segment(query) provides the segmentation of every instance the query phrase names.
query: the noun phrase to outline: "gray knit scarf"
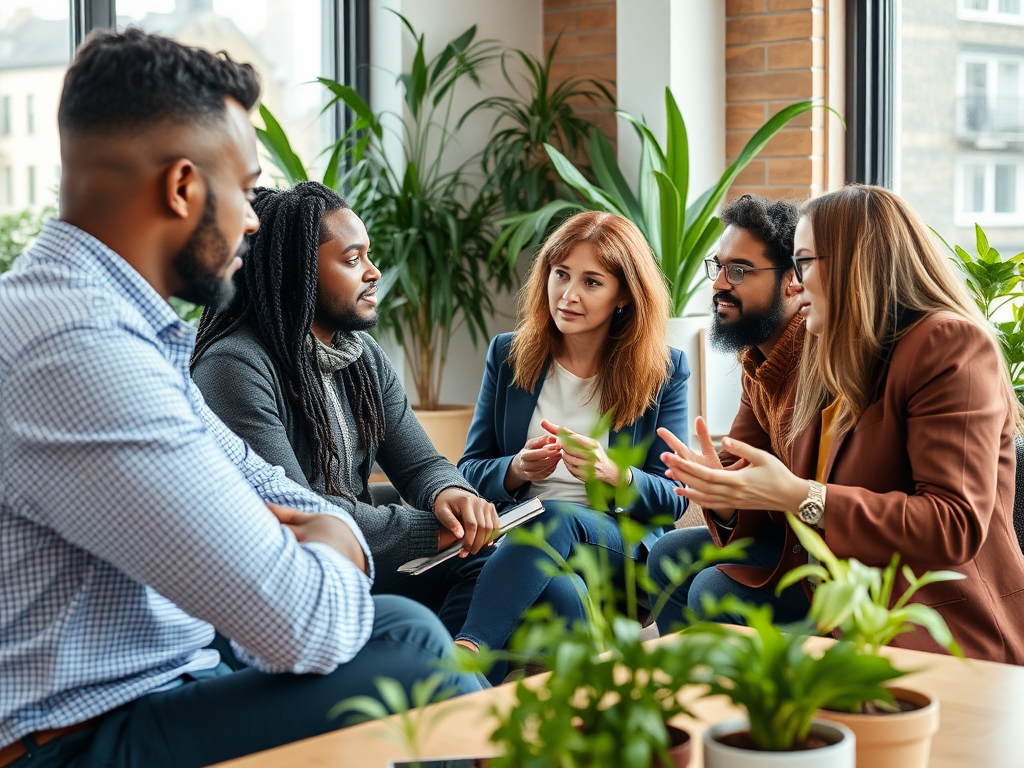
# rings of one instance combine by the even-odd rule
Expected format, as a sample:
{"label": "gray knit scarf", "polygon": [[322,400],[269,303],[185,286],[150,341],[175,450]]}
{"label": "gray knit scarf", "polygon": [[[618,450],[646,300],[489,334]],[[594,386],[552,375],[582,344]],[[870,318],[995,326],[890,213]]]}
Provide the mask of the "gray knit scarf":
{"label": "gray knit scarf", "polygon": [[343,483],[345,488],[352,488],[352,451],[350,431],[347,427],[343,408],[339,400],[333,375],[348,366],[360,357],[364,351],[363,345],[357,334],[350,332],[339,332],[334,335],[331,346],[325,345],[310,333],[309,337],[312,341],[316,354],[317,364],[323,381],[325,392],[338,426],[338,432],[342,439],[344,455],[339,457]]}

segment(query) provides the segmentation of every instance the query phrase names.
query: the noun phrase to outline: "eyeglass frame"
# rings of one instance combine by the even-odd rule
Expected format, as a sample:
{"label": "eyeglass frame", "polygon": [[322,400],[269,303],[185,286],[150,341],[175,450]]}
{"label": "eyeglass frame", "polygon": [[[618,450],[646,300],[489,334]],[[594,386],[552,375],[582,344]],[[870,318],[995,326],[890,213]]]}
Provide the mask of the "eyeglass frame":
{"label": "eyeglass frame", "polygon": [[804,264],[818,260],[821,257],[811,256],[806,256],[796,257],[795,254],[790,257],[792,266],[797,282],[803,283]]}
{"label": "eyeglass frame", "polygon": [[[716,281],[718,276],[724,269],[727,282],[734,287],[741,285],[746,273],[750,272],[784,270],[790,269],[790,265],[759,268],[749,267],[744,265],[731,263],[724,265],[719,262],[715,256],[704,260],[706,275],[709,280]],[[739,281],[733,281],[729,276],[729,269],[734,270],[739,270],[741,275]],[[711,270],[716,267],[714,276],[712,277]]]}

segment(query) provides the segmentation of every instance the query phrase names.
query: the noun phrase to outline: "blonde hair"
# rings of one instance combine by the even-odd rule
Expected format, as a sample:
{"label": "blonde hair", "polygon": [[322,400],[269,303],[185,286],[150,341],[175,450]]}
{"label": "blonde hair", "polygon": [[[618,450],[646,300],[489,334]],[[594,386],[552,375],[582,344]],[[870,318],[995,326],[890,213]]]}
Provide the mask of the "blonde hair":
{"label": "blonde hair", "polygon": [[601,391],[600,410],[603,414],[614,410],[613,429],[618,430],[638,420],[656,401],[657,395],[668,377],[670,361],[666,333],[671,304],[665,281],[649,246],[638,228],[626,218],[606,212],[583,212],[570,217],[548,237],[536,258],[519,296],[519,320],[509,354],[514,384],[531,393],[550,359],[561,351],[562,337],[550,313],[547,289],[551,268],[565,261],[576,246],[585,242],[594,246],[601,267],[615,276],[630,300],[623,313],[614,317],[607,340],[602,349],[595,386]]}
{"label": "blonde hair", "polygon": [[[820,335],[806,335],[794,410],[788,441],[789,445],[818,418],[818,413],[837,397],[841,403],[834,422],[836,435],[851,430],[875,395],[878,378],[889,359],[893,346],[921,316],[939,312],[949,312],[981,328],[999,349],[995,327],[985,319],[922,219],[898,196],[880,187],[853,184],[805,203],[800,213],[810,221],[817,259],[814,263],[827,301],[826,319]],[[1005,377],[1007,401],[1020,424],[1021,416],[1005,362],[1000,354],[1001,371]]]}

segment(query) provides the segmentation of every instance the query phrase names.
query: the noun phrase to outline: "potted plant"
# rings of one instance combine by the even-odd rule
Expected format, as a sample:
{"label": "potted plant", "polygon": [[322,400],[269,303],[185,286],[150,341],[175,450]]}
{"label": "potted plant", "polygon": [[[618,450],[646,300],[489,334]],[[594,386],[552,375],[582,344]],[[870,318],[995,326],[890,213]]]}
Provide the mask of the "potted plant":
{"label": "potted plant", "polygon": [[[594,129],[590,133],[589,162],[597,182],[592,184],[570,160],[552,145],[545,146],[561,179],[574,190],[578,198],[553,200],[536,211],[508,217],[491,253],[494,257],[504,248],[511,259],[526,245],[538,242],[554,218],[579,209],[603,210],[623,215],[638,226],[655,254],[670,289],[673,319],[669,322],[669,344],[686,352],[692,367],[700,356],[699,333],[709,323],[706,308],[699,308],[700,318],[683,318],[703,279],[703,264],[725,228],[715,213],[737,176],[788,122],[817,106],[809,101],[794,103],[771,117],[751,138],[715,183],[688,203],[690,196],[690,149],[685,123],[670,89],[665,90],[667,137],[663,146],[642,120],[620,110],[617,114],[633,124],[641,141],[639,176],[635,189],[628,184],[609,141]],[[701,413],[701,385],[691,377],[688,400],[691,414]]]}
{"label": "potted plant", "polygon": [[[481,158],[484,177],[500,199],[505,214],[512,215],[536,210],[548,202],[572,194],[564,188],[545,148],[548,143],[569,157],[578,158],[587,145],[589,132],[595,124],[577,114],[572,104],[584,102],[613,109],[614,99],[606,86],[596,79],[576,76],[557,82],[552,81],[551,71],[561,36],[549,48],[543,61],[516,48],[501,55],[502,76],[515,95],[489,97],[474,105],[470,111],[485,110],[495,114],[492,132]],[[509,71],[508,58],[518,59],[525,74],[522,84]],[[590,170],[587,166],[581,169],[590,177]],[[508,254],[512,260],[519,251]]]}
{"label": "potted plant", "polygon": [[[551,574],[574,580],[587,612],[587,623],[568,627],[545,606],[533,608],[512,641],[513,656],[540,661],[551,672],[545,679],[529,678],[516,682],[514,707],[507,711],[493,711],[500,723],[492,737],[503,753],[489,765],[567,768],[574,766],[622,766],[644,768],[687,765],[692,747],[687,733],[670,722],[688,712],[690,701],[681,695],[693,669],[702,663],[703,646],[680,637],[654,644],[644,644],[636,617],[636,585],[652,588],[642,566],[627,560],[624,591],[615,588],[605,549],[581,547],[566,561],[547,545],[542,525],[528,530],[518,529],[509,535],[544,549],[552,559]],[[587,482],[588,497],[593,508],[605,508],[611,503],[627,507],[636,491],[625,479],[614,487],[591,477]],[[680,583],[694,573],[722,559],[734,559],[743,552],[743,543],[721,549],[708,545],[697,562],[680,562],[675,575]],[[646,453],[643,446],[632,447],[625,438],[608,449],[609,459],[622,469],[636,463]],[[625,546],[638,544],[647,529],[626,517],[618,517]],[[700,694],[698,689],[689,688],[690,699]],[[594,432],[608,431],[603,423]]]}
{"label": "potted plant", "polygon": [[746,718],[714,724],[703,733],[704,763],[707,768],[761,768],[765,766],[837,767],[854,766],[855,738],[846,726],[817,719],[818,711],[826,706],[844,708],[864,699],[886,699],[890,694],[883,684],[901,675],[886,658],[863,651],[851,642],[839,641],[817,655],[803,648],[811,629],[807,624],[781,628],[773,623],[771,606],[751,606],[730,595],[718,601],[705,598],[705,615],[731,614],[739,616],[750,630],[699,620],[683,631],[683,638],[701,648],[696,652],[705,665],[693,680],[707,684],[709,693],[724,695],[746,712]]}
{"label": "potted plant", "polygon": [[[964,656],[937,610],[923,604],[909,602],[916,592],[928,584],[965,578],[962,574],[950,571],[935,571],[916,576],[908,566],[898,569],[899,555],[895,553],[885,569],[867,566],[854,559],[843,560],[836,557],[816,532],[790,515],[790,523],[803,546],[818,562],[797,567],[779,581],[778,592],[808,577],[816,581],[809,615],[821,633],[834,632],[863,652],[878,656],[881,649],[899,635],[922,626],[940,646],[956,656]],[[847,701],[848,706],[827,705],[820,714],[823,718],[844,724],[856,733],[858,764],[881,768],[924,768],[928,763],[931,740],[939,725],[938,701],[923,693],[904,688],[889,688],[892,697],[879,701],[869,698]],[[899,572],[908,586],[897,599],[893,594]]]}

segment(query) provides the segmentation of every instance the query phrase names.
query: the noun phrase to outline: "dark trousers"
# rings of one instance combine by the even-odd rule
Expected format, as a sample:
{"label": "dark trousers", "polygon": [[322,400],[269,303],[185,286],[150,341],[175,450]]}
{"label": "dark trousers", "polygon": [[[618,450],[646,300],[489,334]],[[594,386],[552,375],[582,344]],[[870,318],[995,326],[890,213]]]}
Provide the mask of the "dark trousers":
{"label": "dark trousers", "polygon": [[375,562],[375,582],[371,591],[375,595],[397,595],[409,598],[431,609],[453,637],[462,628],[467,616],[478,577],[485,563],[494,550],[494,547],[485,547],[477,554],[462,558],[457,556],[419,575],[401,574],[397,569],[403,562]]}
{"label": "dark trousers", "polygon": [[[145,696],[102,716],[95,725],[32,750],[31,739],[25,740],[32,753],[11,764],[15,768],[199,768],[330,731],[349,724],[347,715],[328,721],[326,714],[339,701],[358,694],[380,698],[373,681],[377,677],[396,678],[408,693],[413,683],[437,671],[437,663],[448,655],[452,641],[435,616],[422,606],[395,596],[375,597],[376,613],[371,639],[352,660],[326,675],[269,674],[245,668],[233,673],[225,663],[213,674],[193,679],[174,689]],[[481,688],[476,676],[448,674],[447,682],[461,695]]]}
{"label": "dark trousers", "polygon": [[[701,596],[707,594],[718,599],[730,594],[746,602],[760,605],[769,604],[773,607],[775,620],[781,623],[795,622],[805,617],[810,606],[803,588],[798,584],[792,585],[777,596],[773,585],[760,588],[753,588],[738,583],[713,565],[697,573],[672,592],[656,620],[660,633],[665,634],[684,624],[684,609],[689,607],[702,617]],[[711,534],[705,526],[673,530],[664,536],[653,546],[648,559],[648,574],[660,591],[650,596],[651,607],[656,605],[661,594],[669,588],[669,579],[661,568],[663,561],[678,562],[685,551],[696,561],[704,544],[712,542]],[[741,564],[765,567],[773,566],[781,558],[784,539],[781,535],[776,538],[756,540],[748,549],[746,558],[734,561]],[[724,623],[743,624],[742,618],[731,613],[707,618]]]}

